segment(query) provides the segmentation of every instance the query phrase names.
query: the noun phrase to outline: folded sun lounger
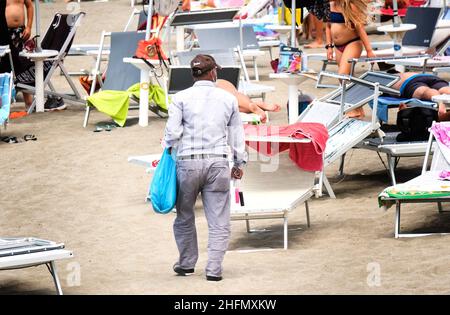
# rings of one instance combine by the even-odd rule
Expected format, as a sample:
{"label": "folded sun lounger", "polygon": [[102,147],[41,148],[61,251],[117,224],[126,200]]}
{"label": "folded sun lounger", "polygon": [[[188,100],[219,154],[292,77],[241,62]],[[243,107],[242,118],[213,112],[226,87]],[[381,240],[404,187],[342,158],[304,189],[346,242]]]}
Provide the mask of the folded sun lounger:
{"label": "folded sun lounger", "polygon": [[56,267],[56,261],[73,257],[73,253],[65,248],[64,244],[35,238],[0,238],[0,270],[5,270],[18,269],[42,265],[46,265],[53,278],[58,296],[63,294]]}

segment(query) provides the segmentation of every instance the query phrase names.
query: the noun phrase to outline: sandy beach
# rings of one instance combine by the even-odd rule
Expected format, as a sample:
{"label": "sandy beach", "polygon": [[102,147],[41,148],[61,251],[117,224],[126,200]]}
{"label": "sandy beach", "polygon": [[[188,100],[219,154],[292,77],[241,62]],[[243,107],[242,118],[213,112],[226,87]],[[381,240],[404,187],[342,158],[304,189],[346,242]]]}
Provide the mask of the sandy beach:
{"label": "sandy beach", "polygon": [[[292,211],[289,217],[290,228],[300,228],[289,232],[289,250],[283,250],[282,220],[262,220],[252,223],[255,228],[268,228],[271,232],[247,234],[244,221],[233,221],[230,245],[224,261],[224,280],[214,284],[205,280],[204,268],[206,264],[207,226],[201,203],[197,203],[196,217],[200,256],[194,276],[177,277],[171,269],[178,256],[171,225],[176,214],[158,215],[144,200],[151,177],[144,168],[127,162],[128,156],[159,153],[166,120],[151,114],[148,127],[139,127],[137,118],[130,118],[124,128],[115,128],[111,131],[93,132],[97,123],[111,121],[105,114],[93,111],[87,128],[83,128],[84,106],[68,104],[67,111],[35,113],[23,118],[13,120],[1,134],[21,138],[26,134],[34,134],[38,141],[25,141],[15,144],[0,143],[0,233],[2,237],[32,236],[62,242],[74,253],[74,258],[58,262],[61,283],[65,294],[296,294],[450,294],[449,236],[435,236],[407,239],[394,239],[394,210],[384,211],[378,207],[377,195],[390,184],[388,173],[375,152],[355,149],[348,151],[344,178],[338,177],[338,162],[325,170],[338,199],[312,198],[310,203],[311,227],[307,228],[303,205]],[[99,43],[101,31],[122,31],[132,10],[129,0],[111,0],[105,3],[81,2],[81,10],[87,13],[76,34],[74,44]],[[0,272],[0,294],[54,294],[53,282],[44,265],[40,267]],[[450,231],[450,215],[438,213],[435,204],[404,206],[401,228],[406,231]],[[276,92],[268,94],[267,101],[282,104],[281,112],[270,114],[270,125],[287,125],[286,103],[288,87],[281,82],[269,79],[271,57],[267,54],[259,60],[260,83],[276,86]],[[420,174],[423,157],[401,159],[397,171],[397,181],[402,182]],[[45,30],[54,13],[67,11],[66,4],[59,0],[55,3],[41,3],[42,29]],[[91,68],[93,61],[91,57],[67,57],[64,65],[71,71]],[[327,94],[331,89],[316,89],[311,80],[298,87],[306,93],[317,97]],[[62,91],[68,90],[62,77],[55,75],[55,86]],[[20,96],[11,111],[23,111],[24,105]],[[371,40],[387,40],[384,36],[370,35]],[[379,282],[373,282],[372,275],[378,269]],[[72,278],[79,269],[79,283]],[[366,66],[357,68],[358,73],[368,70]],[[319,70],[319,63],[311,63],[313,69]],[[262,251],[245,251],[249,249],[270,249]],[[129,115],[138,116],[136,110]]]}

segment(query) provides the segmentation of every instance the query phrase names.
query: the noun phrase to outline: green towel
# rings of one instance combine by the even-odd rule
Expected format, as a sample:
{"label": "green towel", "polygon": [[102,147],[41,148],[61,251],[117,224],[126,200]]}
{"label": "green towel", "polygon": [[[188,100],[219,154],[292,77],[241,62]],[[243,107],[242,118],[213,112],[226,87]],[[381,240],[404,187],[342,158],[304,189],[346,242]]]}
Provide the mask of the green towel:
{"label": "green towel", "polygon": [[[154,102],[157,106],[166,111],[168,110],[168,105],[166,102],[166,96],[165,92],[160,86],[156,85],[150,85],[149,88],[149,102]],[[140,99],[140,85],[141,84],[137,83],[133,85],[127,90],[127,91],[133,94],[136,98]],[[169,97],[169,101],[170,103],[170,99]]]}
{"label": "green towel", "polygon": [[[126,121],[129,107],[129,101],[130,93],[139,99],[140,95],[140,84],[136,83],[125,91],[106,90],[98,92],[87,98],[87,105],[96,107],[100,111],[111,117],[119,126],[123,127]],[[166,102],[166,95],[164,91],[160,86],[154,85],[149,85],[149,102],[153,102],[164,111],[168,111],[168,105]]]}
{"label": "green towel", "polygon": [[112,118],[119,126],[124,127],[127,117],[129,105],[129,92],[125,91],[105,90],[96,93],[91,96],[87,97],[87,105],[96,107],[99,111],[104,113]]}

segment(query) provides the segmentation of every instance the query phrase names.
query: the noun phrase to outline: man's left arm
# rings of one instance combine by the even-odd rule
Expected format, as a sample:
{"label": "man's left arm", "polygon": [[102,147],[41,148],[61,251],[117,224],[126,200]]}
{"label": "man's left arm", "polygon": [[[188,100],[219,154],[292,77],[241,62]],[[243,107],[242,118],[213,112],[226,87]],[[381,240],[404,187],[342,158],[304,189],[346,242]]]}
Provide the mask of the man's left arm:
{"label": "man's left arm", "polygon": [[27,21],[25,29],[23,33],[23,40],[27,40],[30,38],[31,34],[32,27],[33,23],[34,12],[34,8],[32,0],[25,0],[24,3],[26,8],[27,16]]}

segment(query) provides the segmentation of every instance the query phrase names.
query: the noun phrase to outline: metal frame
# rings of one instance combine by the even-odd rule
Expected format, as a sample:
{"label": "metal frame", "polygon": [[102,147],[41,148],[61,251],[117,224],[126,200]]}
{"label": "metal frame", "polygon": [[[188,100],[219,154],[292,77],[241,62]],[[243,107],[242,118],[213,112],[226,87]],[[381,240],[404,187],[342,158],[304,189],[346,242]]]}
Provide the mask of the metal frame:
{"label": "metal frame", "polygon": [[310,215],[309,210],[308,199],[314,195],[313,190],[315,188],[311,188],[308,192],[295,201],[293,202],[291,206],[279,212],[267,213],[259,213],[255,214],[251,213],[234,213],[232,212],[230,218],[231,221],[245,220],[247,233],[256,233],[267,232],[270,230],[257,230],[251,229],[250,224],[250,220],[269,219],[276,219],[280,218],[283,219],[283,249],[286,250],[288,249],[288,213],[298,205],[298,204],[303,203],[305,204],[305,211],[306,217],[307,227],[310,228]]}

